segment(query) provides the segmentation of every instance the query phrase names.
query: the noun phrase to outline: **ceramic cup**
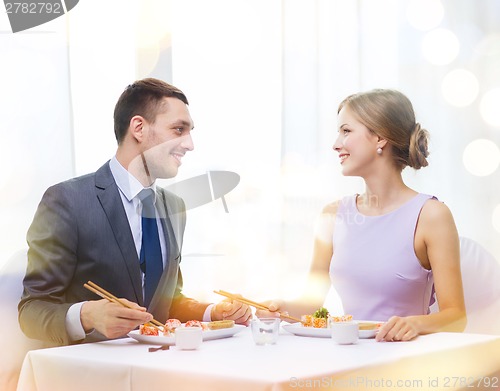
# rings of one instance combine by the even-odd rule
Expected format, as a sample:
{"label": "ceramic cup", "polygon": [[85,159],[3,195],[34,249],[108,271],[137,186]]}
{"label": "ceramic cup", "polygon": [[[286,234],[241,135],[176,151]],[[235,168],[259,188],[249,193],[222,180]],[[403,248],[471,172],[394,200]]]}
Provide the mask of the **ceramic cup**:
{"label": "ceramic cup", "polygon": [[192,350],[196,349],[201,345],[202,341],[202,329],[199,327],[178,327],[175,331],[175,344],[178,349],[185,350]]}
{"label": "ceramic cup", "polygon": [[359,327],[357,322],[351,322],[335,322],[331,324],[331,332],[332,330],[331,336],[334,341],[339,344],[353,344],[357,342],[359,335]]}
{"label": "ceramic cup", "polygon": [[276,344],[279,334],[280,319],[276,318],[255,318],[251,320],[251,328],[254,341],[257,345],[269,345]]}

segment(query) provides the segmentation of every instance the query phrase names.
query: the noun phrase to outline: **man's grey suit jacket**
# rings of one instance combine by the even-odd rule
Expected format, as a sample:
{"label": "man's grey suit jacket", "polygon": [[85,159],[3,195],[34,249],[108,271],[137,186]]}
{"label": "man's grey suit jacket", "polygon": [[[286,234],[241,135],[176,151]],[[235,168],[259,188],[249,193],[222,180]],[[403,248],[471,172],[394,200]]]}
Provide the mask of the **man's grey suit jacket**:
{"label": "man's grey suit jacket", "polygon": [[[28,265],[24,283],[24,291],[19,306],[19,319],[21,327],[28,337],[51,341],[61,344],[71,344],[65,325],[66,313],[71,305],[78,302],[100,298],[82,286],[90,280],[117,296],[143,305],[142,280],[137,252],[119,191],[107,162],[94,173],[72,179],[50,187],[43,196],[27,234],[28,249]],[[182,276],[180,271],[181,251],[186,219],[184,202],[177,196],[163,189],[158,189],[157,205],[166,237],[168,250],[168,265],[163,272],[159,285],[148,309],[156,319],[162,322],[169,318],[177,318],[182,321],[201,319],[208,304],[185,297],[182,293]],[[105,338],[95,331],[87,337],[85,342]]]}

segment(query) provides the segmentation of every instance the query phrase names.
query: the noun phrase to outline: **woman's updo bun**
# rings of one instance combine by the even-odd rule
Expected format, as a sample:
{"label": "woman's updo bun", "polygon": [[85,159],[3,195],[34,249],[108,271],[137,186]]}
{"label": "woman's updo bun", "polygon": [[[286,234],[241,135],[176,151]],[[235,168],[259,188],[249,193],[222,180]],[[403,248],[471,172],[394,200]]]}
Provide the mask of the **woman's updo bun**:
{"label": "woman's updo bun", "polygon": [[427,130],[423,129],[419,123],[417,123],[410,137],[409,154],[408,166],[409,166],[415,169],[419,169],[428,165],[427,157],[429,156],[428,148],[428,144],[429,134]]}

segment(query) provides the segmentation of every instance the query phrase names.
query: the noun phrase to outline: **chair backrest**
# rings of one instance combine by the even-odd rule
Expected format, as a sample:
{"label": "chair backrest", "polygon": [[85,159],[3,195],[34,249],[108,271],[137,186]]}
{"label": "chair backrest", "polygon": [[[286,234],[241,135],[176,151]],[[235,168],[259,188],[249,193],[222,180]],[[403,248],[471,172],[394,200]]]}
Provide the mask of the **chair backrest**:
{"label": "chair backrest", "polygon": [[[465,302],[468,320],[465,332],[475,333],[496,334],[500,335],[500,264],[491,253],[472,239],[465,237],[460,237],[460,246],[461,268]],[[430,308],[433,313],[438,310],[438,306],[437,303]]]}
{"label": "chair backrest", "polygon": [[44,342],[27,338],[20,329],[18,321],[18,312],[17,308],[23,289],[22,281],[25,273],[27,262],[27,250],[21,250],[12,256],[4,266],[0,270],[0,384],[0,390],[5,391],[16,390],[20,370],[26,353],[31,350],[49,346]]}

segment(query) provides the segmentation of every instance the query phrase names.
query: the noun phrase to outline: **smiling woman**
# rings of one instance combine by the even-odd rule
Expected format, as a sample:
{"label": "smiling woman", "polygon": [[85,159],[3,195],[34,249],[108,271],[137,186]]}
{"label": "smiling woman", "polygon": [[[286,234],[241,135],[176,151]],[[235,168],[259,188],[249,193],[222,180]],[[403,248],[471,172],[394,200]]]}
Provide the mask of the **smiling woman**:
{"label": "smiling woman", "polygon": [[[465,309],[461,277],[458,235],[453,218],[448,208],[430,195],[419,193],[407,186],[402,179],[401,170],[407,166],[417,169],[427,165],[427,133],[416,121],[412,105],[408,98],[398,91],[377,89],[348,96],[340,104],[338,110],[338,136],[332,148],[339,154],[343,174],[347,176],[360,176],[365,184],[365,192],[348,196],[326,206],[323,212],[327,220],[324,229],[329,233],[318,236],[315,242],[310,276],[330,275],[332,284],[340,296],[344,312],[356,319],[384,321],[376,336],[377,341],[408,341],[419,335],[442,331],[463,331],[466,321]],[[301,313],[309,313],[318,304],[304,298],[295,302],[273,303],[267,306],[276,310],[292,312],[297,318]],[[434,289],[439,300],[446,303],[437,313],[429,314]],[[266,311],[260,311],[259,316],[267,316]]]}

